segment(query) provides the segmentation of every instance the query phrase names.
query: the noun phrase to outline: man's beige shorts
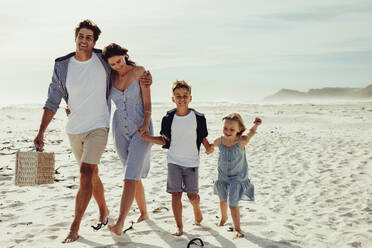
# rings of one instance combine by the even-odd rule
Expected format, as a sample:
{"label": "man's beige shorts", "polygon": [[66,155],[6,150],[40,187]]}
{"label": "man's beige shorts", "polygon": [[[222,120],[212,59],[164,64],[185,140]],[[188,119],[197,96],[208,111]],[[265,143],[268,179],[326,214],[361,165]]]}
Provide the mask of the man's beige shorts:
{"label": "man's beige shorts", "polygon": [[105,149],[107,143],[109,128],[99,128],[80,134],[68,134],[72,151],[74,154],[79,165],[82,163],[93,164],[99,164],[102,155]]}

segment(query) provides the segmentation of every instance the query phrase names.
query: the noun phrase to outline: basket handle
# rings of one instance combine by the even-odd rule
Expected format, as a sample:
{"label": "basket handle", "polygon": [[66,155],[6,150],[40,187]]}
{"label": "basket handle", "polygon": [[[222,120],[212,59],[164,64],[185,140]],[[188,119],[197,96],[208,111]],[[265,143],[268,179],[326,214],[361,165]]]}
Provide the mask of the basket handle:
{"label": "basket handle", "polygon": [[35,146],[34,144],[36,152],[43,152],[44,149],[41,148],[39,143],[35,143]]}

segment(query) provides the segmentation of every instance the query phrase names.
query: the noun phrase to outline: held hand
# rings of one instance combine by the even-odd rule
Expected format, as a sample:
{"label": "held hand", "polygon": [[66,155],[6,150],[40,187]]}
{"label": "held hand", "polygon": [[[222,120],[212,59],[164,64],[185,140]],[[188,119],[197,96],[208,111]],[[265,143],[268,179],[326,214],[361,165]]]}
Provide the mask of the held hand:
{"label": "held hand", "polygon": [[33,142],[34,142],[35,146],[40,147],[38,148],[43,149],[44,145],[44,138],[43,134],[38,133],[38,135],[36,137]]}
{"label": "held hand", "polygon": [[145,71],[141,76],[139,80],[140,85],[146,88],[149,88],[152,84],[152,76],[150,72],[149,71]]}
{"label": "held hand", "polygon": [[253,123],[256,125],[261,125],[262,124],[262,120],[260,118],[256,117]]}
{"label": "held hand", "polygon": [[209,144],[209,145],[206,150],[205,153],[208,155],[214,152],[214,145],[213,144]]}
{"label": "held hand", "polygon": [[149,125],[145,124],[142,124],[138,129],[138,131],[141,136],[141,137],[149,134]]}

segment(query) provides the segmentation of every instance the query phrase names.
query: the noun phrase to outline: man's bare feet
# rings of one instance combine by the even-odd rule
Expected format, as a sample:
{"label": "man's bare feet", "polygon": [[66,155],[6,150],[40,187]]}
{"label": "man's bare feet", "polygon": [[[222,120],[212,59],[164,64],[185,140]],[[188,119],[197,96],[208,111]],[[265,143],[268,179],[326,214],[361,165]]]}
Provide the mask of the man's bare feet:
{"label": "man's bare feet", "polygon": [[147,213],[145,214],[141,214],[137,220],[137,223],[142,222],[144,220],[148,219],[149,218]]}
{"label": "man's bare feet", "polygon": [[235,236],[234,234],[235,238],[240,238],[244,237],[244,235],[241,230],[235,230]]}
{"label": "man's bare feet", "polygon": [[177,231],[174,233],[171,234],[174,236],[181,236],[183,233],[183,228],[177,228]]}
{"label": "man's bare feet", "polygon": [[70,243],[76,241],[79,237],[78,233],[76,232],[70,231],[68,235],[62,242],[63,243]]}
{"label": "man's bare feet", "polygon": [[220,226],[224,226],[225,222],[226,224],[227,218],[224,218],[222,217],[220,221],[217,225]]}
{"label": "man's bare feet", "polygon": [[119,225],[117,222],[116,224],[112,226],[110,225],[108,225],[108,227],[109,231],[110,231],[119,236],[121,236],[121,235],[123,231],[123,225]]}

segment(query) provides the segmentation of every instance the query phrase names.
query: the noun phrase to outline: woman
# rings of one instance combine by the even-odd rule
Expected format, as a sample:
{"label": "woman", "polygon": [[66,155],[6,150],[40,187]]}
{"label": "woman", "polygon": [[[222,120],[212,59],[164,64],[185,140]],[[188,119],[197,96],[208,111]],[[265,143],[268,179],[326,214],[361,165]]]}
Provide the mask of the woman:
{"label": "woman", "polygon": [[117,235],[121,235],[125,219],[135,198],[141,214],[137,221],[138,222],[148,218],[144,190],[141,179],[146,178],[150,167],[150,154],[151,144],[140,137],[143,133],[153,134],[153,129],[151,119],[151,102],[150,87],[144,85],[142,81],[151,80],[151,74],[141,66],[137,66],[134,62],[129,59],[128,50],[114,43],[104,47],[103,53],[103,57],[113,70],[112,77],[112,86],[110,92],[110,96],[117,108],[114,114],[112,126],[115,147],[124,167],[124,185],[120,207],[120,213],[116,224],[112,226],[108,225],[109,230]]}

